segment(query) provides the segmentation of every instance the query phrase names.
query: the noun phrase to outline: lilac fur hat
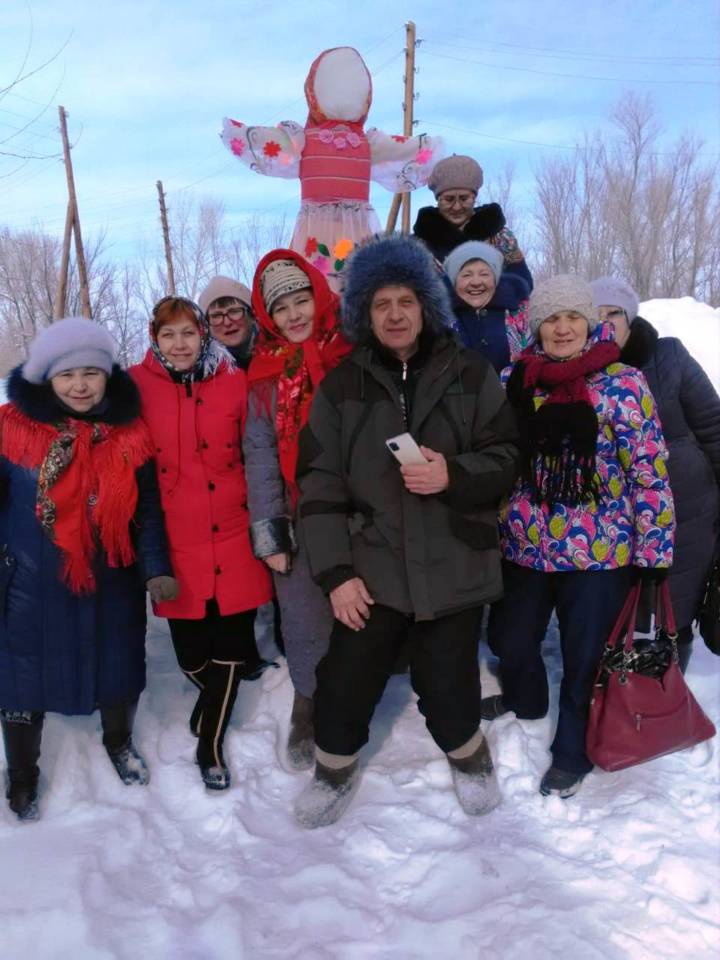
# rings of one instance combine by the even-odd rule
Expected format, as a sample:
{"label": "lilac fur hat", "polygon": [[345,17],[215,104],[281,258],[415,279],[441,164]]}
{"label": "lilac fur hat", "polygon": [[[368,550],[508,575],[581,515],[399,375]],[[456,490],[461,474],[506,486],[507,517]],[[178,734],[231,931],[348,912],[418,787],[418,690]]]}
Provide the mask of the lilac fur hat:
{"label": "lilac fur hat", "polygon": [[49,380],[58,373],[78,367],[94,367],[102,370],[109,376],[117,359],[117,345],[106,329],[96,322],[78,317],[71,317],[54,322],[42,330],[30,344],[28,356],[22,368],[22,376],[29,383],[39,384]]}
{"label": "lilac fur hat", "polygon": [[638,297],[633,288],[626,282],[620,279],[608,276],[603,276],[591,282],[594,303],[596,308],[603,306],[612,306],[621,308],[625,313],[629,324],[638,316],[639,305]]}

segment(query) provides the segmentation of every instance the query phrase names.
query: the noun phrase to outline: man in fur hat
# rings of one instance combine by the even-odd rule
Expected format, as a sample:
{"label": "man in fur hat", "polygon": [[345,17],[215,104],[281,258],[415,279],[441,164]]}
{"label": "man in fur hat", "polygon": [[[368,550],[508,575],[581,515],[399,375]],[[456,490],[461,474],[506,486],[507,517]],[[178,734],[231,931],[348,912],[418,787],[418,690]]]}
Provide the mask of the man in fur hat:
{"label": "man in fur hat", "polygon": [[[329,596],[335,618],[329,651],[318,667],[315,700],[316,765],[313,779],[296,800],[295,814],[302,826],[313,827],[334,823],[346,808],[358,779],[358,753],[368,739],[369,724],[402,644],[409,640],[411,681],[432,738],[447,755],[460,804],[470,814],[486,814],[501,801],[488,746],[480,730],[480,687],[477,652],[481,607],[502,595],[496,516],[497,502],[511,487],[517,472],[516,424],[494,370],[479,354],[464,349],[447,329],[451,311],[444,286],[425,247],[413,238],[379,237],[358,249],[349,263],[343,305],[344,334],[357,348],[319,385],[300,444],[301,519],[313,577]],[[421,450],[423,462],[400,467],[384,441],[409,431]]]}

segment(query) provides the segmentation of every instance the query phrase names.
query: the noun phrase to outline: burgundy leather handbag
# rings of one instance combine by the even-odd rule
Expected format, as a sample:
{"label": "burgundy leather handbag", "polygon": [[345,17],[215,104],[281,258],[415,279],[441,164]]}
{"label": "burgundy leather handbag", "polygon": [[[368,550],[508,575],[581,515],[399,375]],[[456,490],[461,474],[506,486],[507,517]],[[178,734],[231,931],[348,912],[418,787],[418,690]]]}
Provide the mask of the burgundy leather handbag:
{"label": "burgundy leather handbag", "polygon": [[590,760],[604,770],[615,771],[693,746],[716,735],[715,727],[694,698],[678,666],[675,624],[668,584],[666,580],[657,589],[656,631],[663,625],[672,643],[666,666],[658,666],[657,659],[649,672],[637,672],[643,668],[642,656],[637,654],[633,644],[635,624],[641,589],[639,582],[631,591],[607,642],[594,684],[586,736],[586,750]]}

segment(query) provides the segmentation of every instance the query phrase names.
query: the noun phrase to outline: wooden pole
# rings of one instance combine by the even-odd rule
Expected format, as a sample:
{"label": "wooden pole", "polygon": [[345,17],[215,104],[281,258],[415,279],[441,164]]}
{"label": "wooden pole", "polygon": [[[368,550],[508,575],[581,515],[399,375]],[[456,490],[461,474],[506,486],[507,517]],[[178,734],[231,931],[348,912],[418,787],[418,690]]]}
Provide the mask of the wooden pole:
{"label": "wooden pole", "polygon": [[[414,22],[409,21],[407,25],[407,36],[406,51],[404,117],[404,135],[409,137],[413,136],[414,102],[415,48],[416,44],[416,28]],[[406,235],[410,233],[411,205],[411,193],[407,192],[402,195],[402,232]]]}
{"label": "wooden pole", "polygon": [[68,200],[61,258],[59,281],[53,306],[53,320],[58,320],[64,318],[66,311],[67,287],[70,249],[74,218],[72,203]]}
{"label": "wooden pole", "polygon": [[82,316],[92,320],[87,271],[82,238],[70,149],[67,132],[67,114],[63,106],[59,106],[60,130],[62,139],[69,198],[69,202],[72,208],[72,225],[75,241],[76,256],[80,286]]}
{"label": "wooden pole", "polygon": [[176,289],[169,231],[169,227],[163,187],[161,180],[157,180],[156,185],[159,199],[161,223],[162,227],[167,271],[167,294],[173,296],[176,294]]}
{"label": "wooden pole", "polygon": [[[409,138],[413,133],[414,80],[415,68],[416,27],[415,22],[410,21],[406,23],[405,74],[404,80],[405,86],[403,109],[404,115],[403,134]],[[390,210],[387,223],[387,231],[391,232],[395,229],[398,213],[402,204],[402,231],[406,234],[410,232],[410,224],[411,206],[410,193],[395,194]]]}

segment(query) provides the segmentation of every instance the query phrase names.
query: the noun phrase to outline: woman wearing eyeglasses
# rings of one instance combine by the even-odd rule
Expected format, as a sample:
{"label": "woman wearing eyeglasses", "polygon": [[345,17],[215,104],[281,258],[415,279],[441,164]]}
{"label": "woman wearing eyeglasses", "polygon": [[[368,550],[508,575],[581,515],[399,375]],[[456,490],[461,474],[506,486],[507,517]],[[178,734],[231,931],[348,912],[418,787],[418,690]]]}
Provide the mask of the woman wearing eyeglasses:
{"label": "woman wearing eyeglasses", "polygon": [[678,632],[680,667],[686,669],[692,649],[692,622],[697,616],[717,540],[720,515],[720,398],[703,369],[676,337],[660,337],[650,323],[638,315],[639,304],[637,295],[630,285],[614,277],[600,277],[592,283],[594,301],[601,320],[612,323],[622,362],[642,370],[656,402],[670,456],[668,470],[675,503],[677,523],[673,565],[668,578]]}
{"label": "woman wearing eyeglasses", "polygon": [[522,277],[532,291],[533,279],[515,236],[507,226],[502,208],[496,202],[475,206],[478,193],[483,183],[483,171],[479,164],[469,156],[453,155],[441,161],[434,167],[428,183],[437,201],[437,207],[428,206],[420,209],[414,227],[414,234],[424,242],[440,265],[459,244],[472,240],[489,242],[503,254],[504,270]]}
{"label": "woman wearing eyeglasses", "polygon": [[191,301],[178,297],[166,297],[155,306],[150,324],[151,345],[142,363],[129,370],[141,393],[143,417],[152,434],[173,567],[181,586],[178,599],[154,605],[157,616],[167,617],[178,662],[182,670],[200,692],[190,719],[191,730],[198,738],[196,758],[207,789],[222,790],[230,786],[230,774],[223,757],[223,742],[241,679],[252,679],[262,667],[254,640],[255,608],[271,599],[271,580],[265,565],[254,558],[250,545],[246,484],[241,449],[247,411],[247,386],[244,372],[238,369],[229,352],[211,336],[203,312]]}
{"label": "woman wearing eyeglasses", "polygon": [[249,365],[257,333],[257,326],[251,309],[251,291],[243,284],[226,276],[216,276],[211,279],[198,298],[198,304],[207,317],[212,337],[219,341],[230,353],[238,367],[246,371]]}

